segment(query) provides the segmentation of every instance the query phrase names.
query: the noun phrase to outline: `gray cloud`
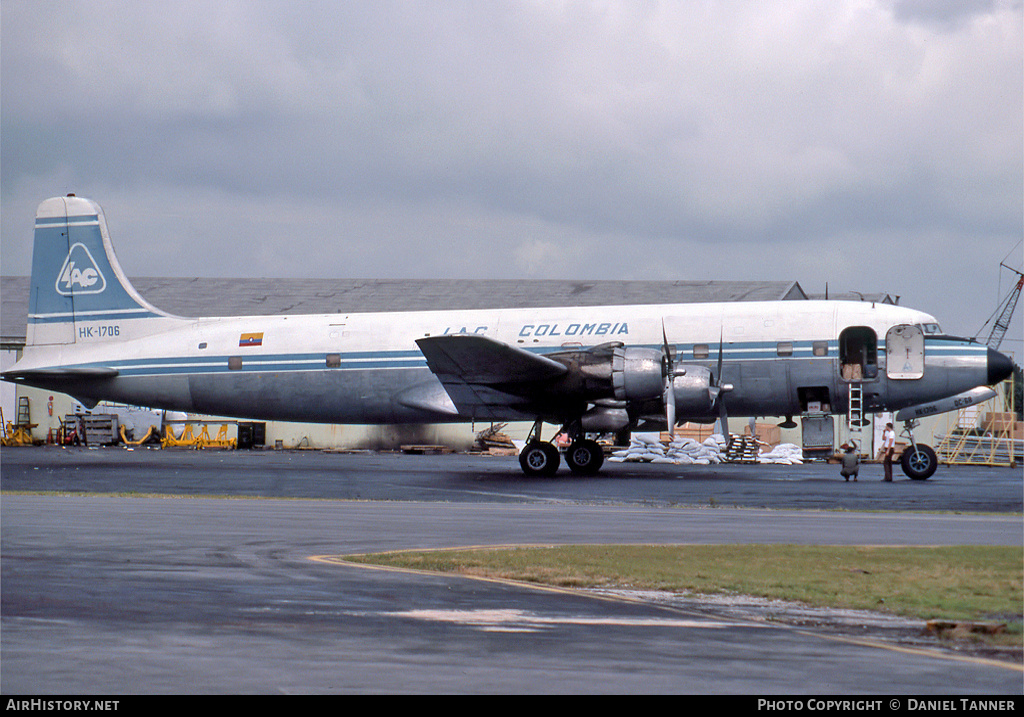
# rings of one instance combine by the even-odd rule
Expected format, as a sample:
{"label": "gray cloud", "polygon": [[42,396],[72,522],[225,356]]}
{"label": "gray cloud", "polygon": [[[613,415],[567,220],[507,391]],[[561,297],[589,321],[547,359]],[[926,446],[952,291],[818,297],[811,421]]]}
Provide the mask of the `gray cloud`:
{"label": "gray cloud", "polygon": [[[1022,11],[1012,0],[949,4],[898,2],[683,3],[286,3],[260,2],[4,4],[0,48],[2,252],[5,273],[26,273],[33,207],[44,197],[73,190],[103,203],[124,265],[138,275],[216,275],[796,279],[811,291],[831,287],[902,294],[905,300],[973,332],[998,300],[998,263],[1020,237],[1022,221]],[[952,300],[942,285],[963,286],[964,295]]]}

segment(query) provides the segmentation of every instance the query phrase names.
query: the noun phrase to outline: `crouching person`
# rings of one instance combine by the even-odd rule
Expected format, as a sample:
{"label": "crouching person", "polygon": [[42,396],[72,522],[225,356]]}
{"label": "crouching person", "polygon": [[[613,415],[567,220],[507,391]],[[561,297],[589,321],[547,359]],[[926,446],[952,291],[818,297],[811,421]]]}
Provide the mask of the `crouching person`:
{"label": "crouching person", "polygon": [[842,446],[844,452],[841,457],[841,474],[848,483],[851,478],[856,482],[858,478],[860,458],[856,451],[856,444],[852,441]]}

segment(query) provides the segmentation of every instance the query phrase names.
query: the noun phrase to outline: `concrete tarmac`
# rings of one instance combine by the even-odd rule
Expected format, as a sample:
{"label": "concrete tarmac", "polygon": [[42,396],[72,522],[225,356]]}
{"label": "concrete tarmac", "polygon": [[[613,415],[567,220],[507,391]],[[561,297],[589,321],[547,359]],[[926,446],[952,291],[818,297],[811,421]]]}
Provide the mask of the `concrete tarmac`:
{"label": "concrete tarmac", "polygon": [[585,502],[590,503],[805,509],[1004,512],[1020,513],[1024,508],[1021,468],[943,467],[928,481],[911,481],[896,467],[894,483],[883,483],[881,464],[863,465],[859,482],[844,482],[836,465],[817,463],[796,466],[758,465],[681,466],[657,464],[607,463],[599,475],[580,479],[563,467],[554,478],[530,478],[522,475],[516,458],[463,455],[408,455],[384,453],[337,454],[318,451],[223,451],[57,448],[6,448],[0,458],[0,485],[5,490],[19,490],[346,499],[475,502]]}
{"label": "concrete tarmac", "polygon": [[[1020,663],[955,653],[920,635],[921,625],[863,615],[820,615],[795,622],[769,620],[764,610],[658,597],[539,589],[516,584],[362,568],[338,562],[337,555],[388,549],[569,542],[887,544],[1022,544],[1020,470],[942,468],[933,481],[847,484],[833,477],[834,466],[778,467],[730,466],[688,475],[659,466],[613,467],[598,479],[522,479],[513,460],[465,456],[340,455],[319,453],[5,449],[0,454],[0,502],[1,691],[6,694],[263,693],[668,693],[735,694],[1022,694]],[[932,513],[980,503],[993,505],[989,514]],[[859,505],[906,512],[871,512],[843,507],[843,496]],[[55,494],[12,494],[27,489]],[[802,494],[817,505],[798,505]]]}

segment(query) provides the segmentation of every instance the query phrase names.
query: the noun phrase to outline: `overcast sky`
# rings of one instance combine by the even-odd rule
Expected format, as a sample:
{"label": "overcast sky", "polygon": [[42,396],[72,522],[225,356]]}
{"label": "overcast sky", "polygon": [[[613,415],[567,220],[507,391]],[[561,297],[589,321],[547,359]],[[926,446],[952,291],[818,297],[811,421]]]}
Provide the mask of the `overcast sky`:
{"label": "overcast sky", "polygon": [[[1022,0],[839,0],[624,2],[499,1],[193,2],[49,2],[5,0],[0,5],[0,254],[3,274],[28,274],[34,209],[46,197],[75,192],[103,205],[119,258],[130,276],[797,280],[806,291],[886,291],[938,317],[948,330],[973,336],[1016,280],[999,262],[1020,268],[1024,196]],[[1022,351],[1021,308],[1004,350]]]}

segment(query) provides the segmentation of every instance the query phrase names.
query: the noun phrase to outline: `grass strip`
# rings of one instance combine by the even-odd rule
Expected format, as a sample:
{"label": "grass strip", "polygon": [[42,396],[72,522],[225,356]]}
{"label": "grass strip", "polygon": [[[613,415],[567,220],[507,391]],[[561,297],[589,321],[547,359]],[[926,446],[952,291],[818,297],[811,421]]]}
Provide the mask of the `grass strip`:
{"label": "grass strip", "polygon": [[997,620],[1015,623],[1019,633],[1024,599],[1024,561],[1020,548],[982,546],[898,547],[767,545],[569,545],[550,547],[513,547],[384,553],[346,557],[355,562],[514,580],[577,588],[629,588],[705,594],[739,594],[801,602],[812,606],[876,610],[922,619]]}

